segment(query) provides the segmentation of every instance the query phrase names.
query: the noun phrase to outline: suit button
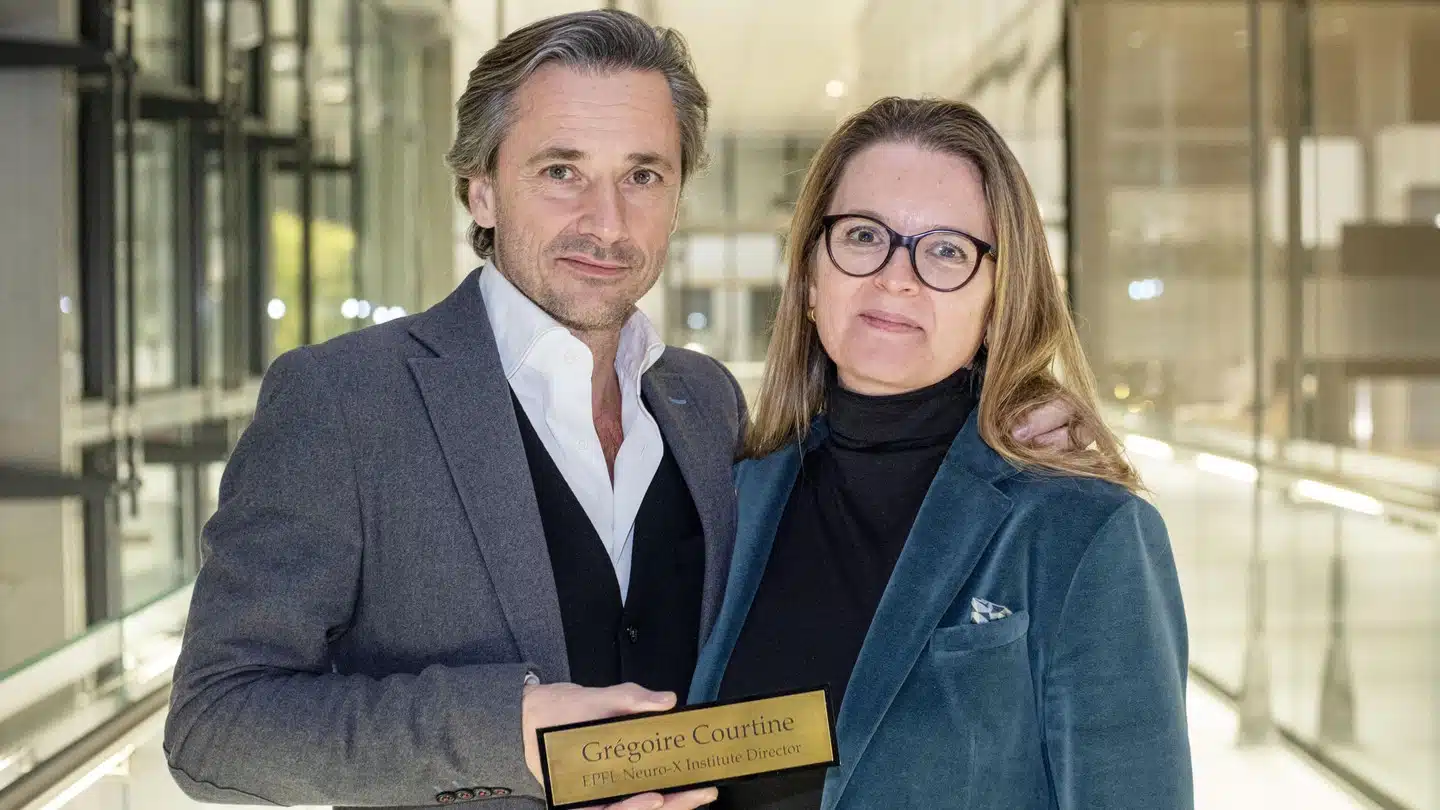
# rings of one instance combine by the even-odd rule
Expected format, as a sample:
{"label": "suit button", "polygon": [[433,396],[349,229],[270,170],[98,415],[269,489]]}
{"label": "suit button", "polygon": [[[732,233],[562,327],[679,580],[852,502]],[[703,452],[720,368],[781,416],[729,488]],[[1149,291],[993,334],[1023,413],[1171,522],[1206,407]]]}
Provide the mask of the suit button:
{"label": "suit button", "polygon": [[477,797],[472,790],[466,789],[461,789],[454,792],[455,798],[458,801],[469,801]]}
{"label": "suit button", "polygon": [[637,643],[639,634],[638,629],[632,625],[626,627],[624,631],[627,637],[631,643]]}
{"label": "suit button", "polygon": [[435,799],[438,804],[451,804],[456,801],[456,797],[454,793],[448,792],[443,792],[436,795]]}

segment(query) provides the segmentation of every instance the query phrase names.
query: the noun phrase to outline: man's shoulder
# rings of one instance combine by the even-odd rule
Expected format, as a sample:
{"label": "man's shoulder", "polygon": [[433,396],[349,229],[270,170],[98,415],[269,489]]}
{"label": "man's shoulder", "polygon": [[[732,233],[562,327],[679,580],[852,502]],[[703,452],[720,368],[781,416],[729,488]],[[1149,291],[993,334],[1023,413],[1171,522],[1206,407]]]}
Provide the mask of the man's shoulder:
{"label": "man's shoulder", "polygon": [[[685,383],[697,396],[724,400],[737,400],[743,396],[736,378],[722,362],[708,355],[688,349],[668,345],[660,360],[652,370],[683,379]],[[743,407],[743,401],[736,404]]]}
{"label": "man's shoulder", "polygon": [[[748,411],[741,388],[732,373],[723,363],[705,354],[668,345],[666,351],[650,372],[681,382],[676,391],[683,391],[682,397],[698,401],[701,405],[696,414],[700,419],[692,425],[697,429],[724,436],[727,444],[737,445],[748,420]],[[657,391],[663,391],[674,384],[651,380],[657,384]]]}
{"label": "man's shoulder", "polygon": [[395,375],[409,373],[406,367],[407,358],[425,355],[424,350],[408,331],[409,316],[349,332],[315,343],[291,349],[276,357],[266,375],[270,378],[293,377],[298,374],[324,381],[324,386],[347,396],[391,390]]}
{"label": "man's shoulder", "polygon": [[679,374],[698,381],[725,383],[733,379],[725,365],[709,355],[676,346],[667,345],[658,365],[660,369],[670,373]]}
{"label": "man's shoulder", "polygon": [[412,350],[417,344],[408,327],[418,315],[410,316],[365,327],[333,337],[308,347],[316,359],[325,365],[361,362],[376,355],[389,354],[398,351]]}

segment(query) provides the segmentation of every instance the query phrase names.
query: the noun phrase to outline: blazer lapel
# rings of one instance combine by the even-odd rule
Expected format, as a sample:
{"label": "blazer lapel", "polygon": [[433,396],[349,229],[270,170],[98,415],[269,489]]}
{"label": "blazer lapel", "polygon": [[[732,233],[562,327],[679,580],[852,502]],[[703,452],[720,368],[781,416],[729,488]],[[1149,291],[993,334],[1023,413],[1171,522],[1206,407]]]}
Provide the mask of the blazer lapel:
{"label": "blazer lapel", "polygon": [[737,521],[733,564],[730,569],[722,606],[710,641],[702,648],[690,694],[690,703],[709,702],[717,697],[722,679],[770,558],[778,526],[798,476],[802,454],[795,448],[788,448],[769,457],[741,465],[737,490]]}
{"label": "blazer lapel", "polygon": [[410,331],[438,356],[413,358],[409,362],[489,575],[524,660],[538,667],[544,681],[568,681],[570,677],[559,606],[550,560],[509,387],[479,289],[475,272],[447,299],[415,320]]}
{"label": "blazer lapel", "polygon": [[828,783],[822,808],[833,809],[891,703],[946,612],[954,602],[1011,507],[1011,501],[991,481],[1012,471],[980,440],[974,416],[958,436],[936,476],[923,503],[865,638],[835,727],[842,762],[837,776]]}
{"label": "blazer lapel", "polygon": [[710,632],[723,595],[735,532],[734,500],[730,473],[734,434],[727,435],[723,444],[716,442],[715,415],[710,413],[693,396],[681,375],[665,370],[663,357],[642,379],[642,392],[667,444],[683,475],[701,521],[706,555],[699,641],[703,646]]}

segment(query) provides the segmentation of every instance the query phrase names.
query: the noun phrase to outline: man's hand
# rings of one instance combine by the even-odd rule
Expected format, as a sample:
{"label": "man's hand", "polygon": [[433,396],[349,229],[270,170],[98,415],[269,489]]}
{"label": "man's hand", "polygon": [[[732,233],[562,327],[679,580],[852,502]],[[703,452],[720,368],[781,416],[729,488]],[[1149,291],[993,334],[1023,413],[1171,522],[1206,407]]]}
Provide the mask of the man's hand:
{"label": "man's hand", "polygon": [[692,810],[709,804],[717,800],[717,792],[715,788],[690,791],[664,796],[657,794],[647,794],[630,798],[620,803],[591,810]]}
{"label": "man's hand", "polygon": [[[676,706],[678,696],[669,692],[652,692],[632,683],[603,688],[591,688],[568,684],[526,685],[522,705],[522,732],[527,765],[538,782],[542,783],[537,734],[538,729],[578,722],[603,719],[647,712],[668,711]],[[646,793],[609,806],[605,810],[690,810],[713,802],[717,797],[715,789],[709,788],[664,796]]]}
{"label": "man's hand", "polygon": [[1032,410],[1021,425],[1015,429],[1013,436],[1017,441],[1039,447],[1043,447],[1061,451],[1079,450],[1088,447],[1096,438],[1077,426],[1073,431],[1070,423],[1074,415],[1073,409],[1064,400],[1053,400]]}

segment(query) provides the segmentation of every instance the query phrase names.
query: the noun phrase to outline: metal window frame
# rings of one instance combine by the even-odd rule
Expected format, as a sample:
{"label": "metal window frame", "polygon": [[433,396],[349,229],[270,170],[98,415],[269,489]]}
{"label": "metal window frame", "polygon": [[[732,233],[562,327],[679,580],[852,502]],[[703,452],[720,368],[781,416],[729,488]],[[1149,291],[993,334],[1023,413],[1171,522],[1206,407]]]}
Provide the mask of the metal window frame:
{"label": "metal window frame", "polygon": [[105,74],[112,68],[105,51],[84,42],[73,42],[31,38],[3,36],[0,40],[0,69],[29,68],[71,68],[83,74]]}
{"label": "metal window frame", "polygon": [[[83,400],[77,410],[94,415],[68,430],[66,442],[80,446],[80,475],[29,471],[0,488],[4,497],[81,497],[84,511],[88,622],[103,621],[122,605],[117,554],[122,503],[116,494],[130,494],[129,508],[137,509],[138,470],[145,461],[178,465],[183,558],[198,559],[198,524],[203,521],[204,465],[216,460],[214,443],[173,448],[147,435],[149,403],[205,396],[217,371],[234,396],[252,396],[269,358],[264,305],[269,292],[268,173],[285,150],[309,156],[307,136],[270,131],[263,115],[269,110],[268,45],[271,38],[268,0],[261,1],[262,46],[246,55],[253,81],[235,110],[205,96],[208,33],[201,3],[179,4],[184,17],[177,25],[180,72],[176,79],[145,74],[129,55],[134,33],[117,41],[116,13],[128,13],[134,3],[79,0],[79,39],[74,43],[0,39],[0,67],[68,67],[78,73],[79,238]],[[133,127],[136,120],[161,120],[175,126],[174,238],[175,282],[175,387],[141,392],[132,384],[137,353],[120,349],[136,337],[134,278],[124,269],[133,266],[135,218],[127,212],[123,226],[117,204],[133,205],[135,179]],[[227,237],[239,253],[259,261],[230,261],[232,283],[224,291],[224,368],[211,369],[208,347],[212,326],[201,319],[211,292],[206,270],[214,258],[207,231],[209,215],[207,164],[218,146],[239,171],[226,177],[227,191],[243,186],[233,217],[227,216]],[[302,2],[301,25],[307,38],[300,63],[308,65],[309,2]],[[228,142],[215,136],[239,122],[239,137]],[[124,335],[119,322],[122,290],[126,291]],[[216,408],[204,407],[207,416],[176,417],[174,424],[207,417]],[[301,160],[305,187],[314,170]],[[313,275],[308,247],[304,261],[306,278]],[[306,120],[309,104],[308,79],[303,85]],[[236,407],[226,404],[222,418]]]}

